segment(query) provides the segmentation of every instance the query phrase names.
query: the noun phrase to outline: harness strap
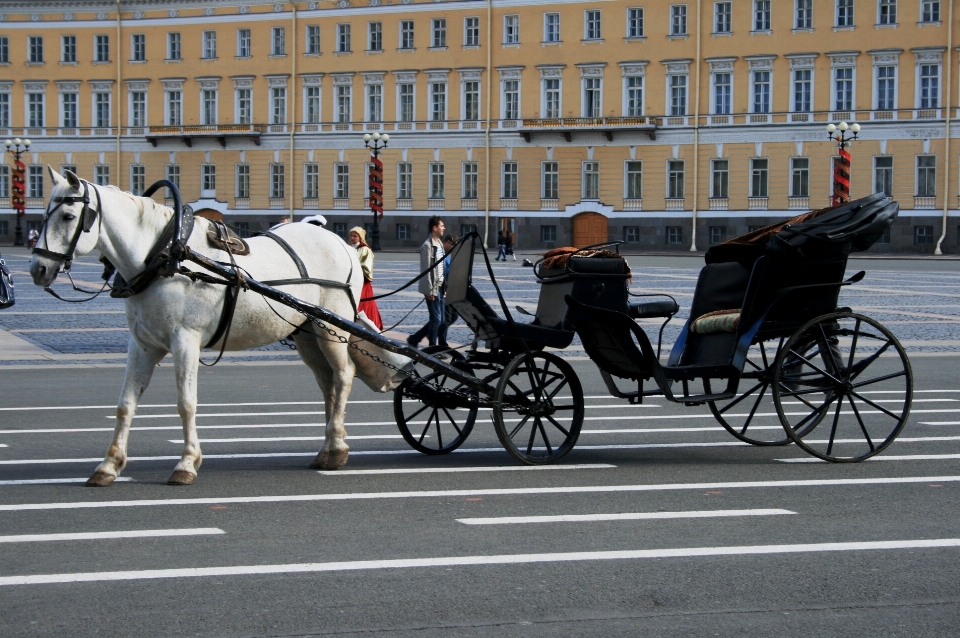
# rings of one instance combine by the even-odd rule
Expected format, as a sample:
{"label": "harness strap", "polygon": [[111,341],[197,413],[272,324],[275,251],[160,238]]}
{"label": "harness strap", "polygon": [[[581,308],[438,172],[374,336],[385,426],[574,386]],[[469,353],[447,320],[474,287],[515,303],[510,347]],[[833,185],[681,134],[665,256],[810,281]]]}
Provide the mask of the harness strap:
{"label": "harness strap", "polygon": [[344,283],[320,279],[310,278],[306,268],[297,254],[289,244],[279,236],[269,231],[260,234],[274,240],[291,258],[295,263],[302,279],[293,279],[275,280],[272,282],[263,282],[269,285],[293,285],[303,283],[310,283],[318,285],[336,287],[346,290],[356,317],[358,311],[358,303],[354,296],[350,282],[352,279],[353,270],[351,261],[351,269],[347,279],[347,283]]}
{"label": "harness strap", "polygon": [[301,278],[305,279],[309,278],[307,270],[301,259],[286,241],[274,233],[268,231],[261,234],[272,239],[288,254],[295,263],[300,274]]}
{"label": "harness strap", "polygon": [[[229,282],[226,286],[226,294],[224,302],[224,308],[219,322],[214,334],[204,348],[210,348],[222,338],[232,322],[239,294],[240,285],[238,281],[236,287]],[[224,350],[221,348],[221,357]],[[224,338],[224,346],[226,341]]]}
{"label": "harness strap", "polygon": [[303,278],[301,279],[285,279],[262,281],[263,285],[276,286],[288,285],[307,284],[314,284],[324,286],[340,288],[347,290],[352,290],[351,286],[347,283],[334,281],[325,279],[309,278]]}

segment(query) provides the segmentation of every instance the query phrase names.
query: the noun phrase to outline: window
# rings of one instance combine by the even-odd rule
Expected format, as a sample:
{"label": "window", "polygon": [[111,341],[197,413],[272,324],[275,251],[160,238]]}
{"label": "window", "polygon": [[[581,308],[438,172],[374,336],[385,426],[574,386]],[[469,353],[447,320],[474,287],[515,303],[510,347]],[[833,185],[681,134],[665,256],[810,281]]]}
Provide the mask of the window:
{"label": "window", "polygon": [[687,91],[687,75],[683,74],[669,75],[670,91],[670,116],[682,116],[686,115]]}
{"label": "window", "polygon": [[217,57],[216,46],[216,31],[204,31],[202,34],[202,57],[205,59],[214,59]]}
{"label": "window", "polygon": [[[5,198],[10,197],[10,167],[5,165],[0,165],[0,198]],[[1,229],[0,235],[4,235],[8,234],[5,229]]]}
{"label": "window", "polygon": [[209,89],[203,89],[201,92],[201,123],[204,125],[213,125],[217,124],[217,91]]}
{"label": "window", "polygon": [[106,186],[110,184],[110,169],[109,165],[94,165],[94,176],[95,184],[99,186]]}
{"label": "window", "polygon": [[273,163],[270,166],[270,199],[283,199],[285,196],[285,167],[283,164]]}
{"label": "window", "polygon": [[922,0],[921,5],[921,22],[927,23],[932,22],[940,22],[940,4],[939,0]]}
{"label": "window", "polygon": [[504,17],[504,23],[503,44],[519,44],[519,15],[508,15]]}
{"label": "window", "polygon": [[505,80],[504,85],[503,119],[511,120],[519,118],[519,80]]}
{"label": "window", "polygon": [[589,10],[585,12],[584,39],[589,40],[598,40],[602,38],[601,31],[601,12],[598,10]]}
{"label": "window", "polygon": [[715,73],[713,77],[714,81],[714,110],[714,114],[725,115],[731,113],[732,80],[730,73]]}
{"label": "window", "polygon": [[398,99],[399,119],[402,122],[410,122],[414,121],[414,95],[415,85],[411,83],[398,84],[399,100]]}
{"label": "window", "polygon": [[95,101],[94,102],[94,127],[105,128],[111,126],[111,93],[99,92],[94,94]]}
{"label": "window", "polygon": [[212,164],[201,164],[201,192],[202,196],[211,196],[215,193],[216,187],[216,165]]}
{"label": "window", "polygon": [[441,48],[447,46],[446,39],[446,19],[432,19],[432,35],[431,46],[434,48]]}
{"label": "window", "polygon": [[181,37],[179,32],[169,32],[167,35],[167,60],[181,60]]}
{"label": "window", "polygon": [[445,165],[441,163],[432,163],[429,165],[430,175],[430,186],[429,199],[445,199]]}
{"label": "window", "polygon": [[874,172],[875,176],[874,183],[874,192],[881,192],[885,195],[892,196],[893,173],[893,156],[879,156],[874,158]]}
{"label": "window", "polygon": [[349,165],[347,164],[339,163],[335,165],[335,198],[340,199],[349,199]]}
{"label": "window", "polygon": [[771,30],[771,0],[754,0],[753,6],[754,8],[754,31],[767,31]]}
{"label": "window", "polygon": [[282,56],[286,54],[285,45],[285,27],[273,27],[271,35],[271,55]]}
{"label": "window", "polygon": [[134,127],[142,127],[146,126],[146,91],[132,91],[130,94],[130,125]]}
{"label": "window", "polygon": [[671,21],[670,30],[670,35],[675,36],[680,36],[687,35],[687,9],[686,5],[672,5],[670,8]]}
{"label": "window", "polygon": [[918,107],[922,109],[931,109],[938,108],[939,104],[939,84],[940,64],[921,64],[919,67],[919,102]]}
{"label": "window", "polygon": [[716,2],[714,5],[714,33],[731,33],[732,13],[732,2]]}
{"label": "window", "polygon": [[399,49],[414,49],[414,22],[409,20],[400,21],[400,28]]}
{"label": "window", "polygon": [[138,62],[142,62],[146,60],[145,34],[133,34],[131,37],[131,61]]}
{"label": "window", "polygon": [[319,25],[308,25],[306,29],[306,53],[310,55],[318,55],[321,53],[320,46],[320,29]]}
{"label": "window", "polygon": [[726,241],[726,226],[709,226],[709,244],[718,244]]}
{"label": "window", "polygon": [[344,53],[351,52],[350,31],[350,24],[336,24],[337,38],[337,52]]}
{"label": "window", "polygon": [[44,93],[27,93],[28,105],[28,115],[27,122],[30,127],[44,127]]}
{"label": "window", "polygon": [[412,198],[412,164],[404,162],[397,164],[398,169],[397,192],[397,199],[407,200]]}
{"label": "window", "polygon": [[853,0],[836,0],[836,27],[854,27],[854,11]]}
{"label": "window", "polygon": [[502,184],[501,197],[504,199],[517,199],[518,195],[518,166],[517,162],[504,162],[502,165]]}
{"label": "window", "polygon": [[0,93],[0,128],[10,128],[10,93]]}
{"label": "window", "polygon": [[757,198],[764,198],[768,197],[768,159],[751,159],[751,186],[750,197]]}
{"label": "window", "polygon": [[244,58],[251,57],[251,29],[238,29],[237,34],[237,57]]}
{"label": "window", "polygon": [[928,156],[917,156],[917,185],[916,192],[918,197],[936,197],[936,156],[930,155]]}
{"label": "window", "polygon": [[669,245],[680,245],[682,242],[682,226],[667,226],[665,229],[665,243]]}
{"label": "window", "polygon": [[30,198],[43,198],[44,194],[44,167],[40,165],[31,165],[27,167],[28,169],[28,192],[27,196]]}
{"label": "window", "polygon": [[460,224],[460,234],[461,238],[465,237],[471,233],[477,233],[477,224]]}
{"label": "window", "polygon": [[878,24],[885,25],[895,25],[897,22],[897,9],[896,0],[879,0],[878,9]]}
{"label": "window", "polygon": [[934,242],[934,237],[933,226],[914,226],[914,245],[932,245]]}
{"label": "window", "polygon": [[316,124],[320,122],[321,105],[320,104],[320,86],[306,86],[304,90],[305,104],[305,117],[307,123]]}
{"label": "window", "polygon": [[835,95],[834,106],[836,111],[848,111],[853,109],[853,68],[834,68],[835,88]]}
{"label": "window", "polygon": [[800,30],[807,30],[812,29],[812,4],[813,0],[796,0],[796,4],[794,28]]}
{"label": "window", "polygon": [[408,224],[402,224],[398,223],[396,226],[396,240],[407,240],[411,238],[410,225]]}
{"label": "window", "polygon": [[463,98],[464,112],[463,116],[465,120],[472,121],[480,120],[480,82],[475,80],[470,80],[463,83]]}
{"label": "window", "polygon": [[791,186],[790,197],[803,198],[809,197],[809,158],[791,158]]}
{"label": "window", "polygon": [[[166,179],[175,185],[179,190],[180,182],[180,166],[177,164],[169,164],[165,166],[165,175]],[[170,189],[165,189],[167,198],[173,198]]]}
{"label": "window", "polygon": [[141,164],[134,164],[130,166],[130,192],[135,195],[140,195],[145,189],[145,166]]}
{"label": "window", "polygon": [[336,117],[338,123],[347,123],[351,121],[352,114],[351,101],[352,87],[349,85],[336,85],[336,100],[337,110]]}
{"label": "window", "polygon": [[752,112],[757,113],[769,113],[771,106],[770,96],[771,86],[770,71],[755,71],[752,73],[753,79],[753,97]]}
{"label": "window", "polygon": [[642,7],[627,8],[627,38],[640,38],[644,37],[644,13]]}
{"label": "window", "polygon": [[28,36],[28,61],[31,63],[43,63],[43,38],[40,36]]}
{"label": "window", "polygon": [[286,87],[273,87],[271,90],[271,124],[284,124],[286,121]]}
{"label": "window", "polygon": [[479,36],[479,17],[468,17],[464,19],[464,46],[471,47],[476,47],[480,45]]}
{"label": "window", "polygon": [[[9,63],[9,38],[6,36],[0,36],[0,64],[5,64]],[[76,61],[74,53],[74,60],[68,60],[64,59],[63,61]],[[65,38],[74,36],[62,36]],[[74,40],[74,48],[75,46],[75,38]]]}
{"label": "window", "polygon": [[642,198],[642,162],[638,161],[629,161],[625,163],[625,198],[638,200]]}
{"label": "window", "polygon": [[78,94],[74,92],[69,92],[61,94],[61,126],[65,128],[74,128],[78,126]]}
{"label": "window", "polygon": [[587,161],[582,164],[582,198],[585,200],[599,200],[599,162],[591,161]]}
{"label": "window", "polygon": [[548,200],[555,200],[559,199],[559,163],[554,161],[542,162],[542,193],[541,198]]}
{"label": "window", "polygon": [[320,164],[307,163],[303,165],[303,199],[317,199],[320,195]]}
{"label": "window", "polygon": [[94,61],[96,62],[105,63],[110,61],[109,53],[109,36],[105,35],[94,35]]}
{"label": "window", "polygon": [[443,82],[434,82],[430,84],[430,119],[433,121],[444,121],[446,118],[446,97],[447,85]]}
{"label": "window", "polygon": [[896,67],[892,66],[878,66],[876,69],[877,76],[876,87],[877,92],[876,99],[876,109],[881,110],[892,110],[896,108],[895,103],[895,85]]}
{"label": "window", "polygon": [[379,122],[383,120],[382,107],[382,92],[383,86],[380,84],[370,84],[366,86],[367,96],[367,121],[372,122]]}
{"label": "window", "polygon": [[252,89],[248,88],[238,88],[236,91],[236,116],[238,124],[250,124],[252,121]]}
{"label": "window", "polygon": [[560,42],[560,13],[546,13],[544,16],[544,42]]}
{"label": "window", "polygon": [[475,200],[478,196],[478,164],[474,162],[467,162],[462,165],[462,199]]}
{"label": "window", "polygon": [[625,226],[623,229],[623,241],[628,244],[638,244],[640,235],[639,227],[635,226]]}
{"label": "window", "polygon": [[368,51],[382,51],[382,22],[368,22]]}
{"label": "window", "polygon": [[583,117],[602,117],[601,94],[601,78],[584,78],[583,81],[584,90]]}
{"label": "window", "polygon": [[334,233],[346,241],[347,239],[347,224],[338,222],[333,224]]}
{"label": "window", "polygon": [[812,70],[808,69],[796,69],[793,73],[793,111],[798,112],[810,112],[812,107]]}
{"label": "window", "polygon": [[638,117],[643,115],[643,76],[638,76],[634,75],[625,77],[626,91],[626,116]]}
{"label": "window", "polygon": [[543,101],[543,117],[548,118],[556,118],[560,117],[560,80],[557,78],[547,78],[543,80],[543,88],[544,92]]}
{"label": "window", "polygon": [[540,225],[540,241],[545,243],[550,242],[556,242],[557,234],[557,230],[556,225]]}
{"label": "window", "polygon": [[727,199],[729,196],[729,160],[712,160],[711,198],[720,199]]}
{"label": "window", "polygon": [[679,160],[668,161],[668,186],[667,195],[668,199],[684,199],[684,162]]}
{"label": "window", "polygon": [[237,199],[250,199],[250,164],[237,164]]}

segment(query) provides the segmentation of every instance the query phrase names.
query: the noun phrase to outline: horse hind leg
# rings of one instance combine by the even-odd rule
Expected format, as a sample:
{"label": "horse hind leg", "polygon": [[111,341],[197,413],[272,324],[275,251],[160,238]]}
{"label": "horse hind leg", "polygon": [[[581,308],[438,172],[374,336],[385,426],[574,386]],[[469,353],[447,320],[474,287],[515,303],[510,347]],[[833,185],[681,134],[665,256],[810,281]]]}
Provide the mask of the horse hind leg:
{"label": "horse hind leg", "polygon": [[191,485],[195,479],[202,460],[202,455],[196,427],[197,386],[200,350],[200,335],[192,333],[178,335],[173,352],[177,390],[178,394],[177,407],[182,422],[184,443],[181,459],[166,482],[170,485]]}
{"label": "horse hind leg", "polygon": [[325,412],[325,440],[322,448],[310,465],[314,469],[334,470],[346,464],[349,453],[344,425],[347,400],[351,389],[354,373],[354,366],[348,355],[347,345],[299,332],[295,337],[299,355],[311,369],[324,396]]}
{"label": "horse hind leg", "polygon": [[129,432],[140,398],[149,384],[156,366],[166,354],[161,350],[141,345],[131,336],[128,347],[128,355],[125,376],[117,409],[114,436],[104,460],[86,482],[86,486],[103,487],[111,485],[126,465]]}

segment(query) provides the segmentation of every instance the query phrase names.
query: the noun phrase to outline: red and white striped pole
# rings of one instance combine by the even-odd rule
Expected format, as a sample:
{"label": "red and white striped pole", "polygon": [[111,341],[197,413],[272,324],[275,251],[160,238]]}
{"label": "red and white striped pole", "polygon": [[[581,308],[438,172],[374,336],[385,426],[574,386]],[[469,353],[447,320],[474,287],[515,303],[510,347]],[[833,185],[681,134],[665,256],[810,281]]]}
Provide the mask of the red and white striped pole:
{"label": "red and white striped pole", "polygon": [[373,214],[373,225],[371,230],[370,245],[372,250],[377,251],[381,250],[380,243],[379,222],[383,216],[383,164],[378,158],[380,151],[385,149],[390,138],[388,134],[373,133],[363,135],[365,147],[371,151],[371,167],[368,178],[369,190],[369,207]]}
{"label": "red and white striped pole", "polygon": [[25,196],[26,192],[25,183],[25,164],[19,159],[22,153],[26,152],[31,143],[29,139],[23,140],[17,138],[12,141],[8,139],[4,142],[7,149],[13,156],[14,166],[11,177],[12,186],[11,203],[16,212],[16,218],[14,246],[24,246],[21,221],[25,214]]}
{"label": "red and white striped pole", "polygon": [[[858,122],[848,126],[846,122],[842,122],[838,125],[828,124],[827,129],[829,139],[838,141],[838,153],[833,162],[833,172],[831,205],[835,206],[850,201],[851,156],[848,150],[852,141],[856,139],[860,130]],[[849,130],[851,135],[847,136]]]}

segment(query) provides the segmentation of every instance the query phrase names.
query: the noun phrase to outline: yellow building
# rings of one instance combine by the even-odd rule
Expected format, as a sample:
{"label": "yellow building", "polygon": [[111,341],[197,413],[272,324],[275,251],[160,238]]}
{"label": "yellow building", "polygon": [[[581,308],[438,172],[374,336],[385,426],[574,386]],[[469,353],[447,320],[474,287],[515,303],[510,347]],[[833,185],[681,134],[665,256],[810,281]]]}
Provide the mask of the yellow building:
{"label": "yellow building", "polygon": [[[824,131],[828,122],[858,122],[863,129],[853,146],[852,196],[885,190],[901,203],[901,218],[874,250],[930,252],[958,252],[958,150],[944,133],[955,115],[957,56],[950,20],[953,0],[591,0],[473,0],[426,2],[406,0],[269,1],[251,0],[128,0],[118,1],[4,0],[0,2],[0,135],[32,140],[27,154],[28,224],[37,225],[50,188],[43,166],[72,167],[81,177],[138,192],[160,178],[178,182],[186,203],[216,209],[241,230],[258,231],[287,215],[324,214],[336,232],[372,219],[366,205],[369,154],[361,140],[365,131],[391,135],[383,154],[385,215],[381,228],[383,246],[417,246],[425,234],[427,216],[440,214],[451,231],[511,229],[520,249],[621,239],[643,250],[703,250],[712,243],[830,202],[833,144]],[[13,241],[14,214],[10,206],[10,153],[0,168],[0,241]]]}

